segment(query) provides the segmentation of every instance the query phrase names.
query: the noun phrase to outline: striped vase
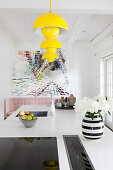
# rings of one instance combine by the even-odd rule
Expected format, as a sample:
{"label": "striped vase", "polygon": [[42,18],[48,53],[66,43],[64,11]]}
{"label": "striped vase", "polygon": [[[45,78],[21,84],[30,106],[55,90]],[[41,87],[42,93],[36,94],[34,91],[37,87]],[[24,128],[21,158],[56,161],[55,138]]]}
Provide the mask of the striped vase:
{"label": "striped vase", "polygon": [[93,140],[96,140],[101,138],[103,134],[104,130],[104,124],[102,120],[101,119],[98,114],[95,114],[94,117],[93,121],[91,117],[90,119],[90,117],[86,112],[85,117],[82,121],[82,133],[85,138]]}

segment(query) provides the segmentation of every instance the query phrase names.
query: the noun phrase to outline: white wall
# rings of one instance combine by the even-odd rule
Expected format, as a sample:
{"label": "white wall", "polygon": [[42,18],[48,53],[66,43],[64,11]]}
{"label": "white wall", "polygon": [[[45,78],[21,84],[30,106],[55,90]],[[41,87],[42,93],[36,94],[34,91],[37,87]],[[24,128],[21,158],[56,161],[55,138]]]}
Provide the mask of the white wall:
{"label": "white wall", "polygon": [[91,44],[87,42],[78,42],[74,44],[70,54],[70,58],[68,61],[68,68],[70,84],[70,91],[74,92],[75,93],[77,98],[81,98],[85,96],[90,97],[92,97],[98,94],[96,94],[96,89],[95,82],[96,76],[95,72],[96,66],[96,60],[93,54],[93,52]]}
{"label": "white wall", "polygon": [[11,92],[11,71],[12,73],[11,66],[11,58],[13,54],[13,47],[10,40],[9,39],[3,32],[0,32],[0,120],[3,119],[4,109],[4,100],[5,98],[10,96]]}
{"label": "white wall", "polygon": [[[67,64],[69,76],[70,86],[70,93],[75,93],[77,98],[81,98],[85,96],[90,97],[97,95],[96,82],[96,76],[95,72],[96,68],[96,59],[94,55],[93,56],[93,52],[91,44],[87,42],[76,42],[73,46],[73,47],[70,51],[70,57],[71,58],[67,59]],[[11,88],[12,68],[12,58],[14,51],[14,47],[13,49],[12,43],[5,34],[1,34],[0,32],[0,55],[1,59],[0,66],[0,116],[3,115],[4,109],[4,98],[10,97],[11,95]]]}

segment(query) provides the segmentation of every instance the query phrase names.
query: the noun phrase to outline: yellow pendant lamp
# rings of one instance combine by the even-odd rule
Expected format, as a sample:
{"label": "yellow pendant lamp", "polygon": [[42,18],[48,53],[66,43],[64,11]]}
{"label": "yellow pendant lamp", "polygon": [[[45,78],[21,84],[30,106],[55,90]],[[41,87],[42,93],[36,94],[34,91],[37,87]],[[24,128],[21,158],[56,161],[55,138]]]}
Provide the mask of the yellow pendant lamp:
{"label": "yellow pendant lamp", "polygon": [[55,38],[59,35],[60,29],[59,28],[51,27],[45,27],[41,29],[41,31],[44,37],[49,39],[50,38]]}
{"label": "yellow pendant lamp", "polygon": [[45,52],[43,56],[43,58],[46,58],[48,62],[53,62],[55,59],[56,58],[57,60],[58,56],[56,53],[51,53]]}
{"label": "yellow pendant lamp", "polygon": [[43,41],[42,42],[40,46],[40,48],[62,48],[62,46],[60,42],[56,39],[46,39]]}
{"label": "yellow pendant lamp", "polygon": [[68,28],[66,23],[64,19],[59,15],[55,13],[52,13],[51,10],[51,0],[50,1],[50,12],[39,16],[35,22],[33,28],[36,32],[37,30],[37,33],[40,33],[40,30],[45,37],[46,38],[54,38],[58,36],[60,34],[67,32]]}
{"label": "yellow pendant lamp", "polygon": [[57,48],[62,48],[62,46],[60,42],[56,39],[46,39],[41,43],[40,48],[45,48],[46,49],[46,53],[44,53],[43,58],[47,58],[48,62],[53,62],[55,58],[58,58],[58,56],[56,52]]}
{"label": "yellow pendant lamp", "polygon": [[68,29],[67,25],[64,19],[59,15],[51,12],[51,0],[50,1],[50,12],[42,15],[38,17],[34,24],[33,29],[36,31],[41,32],[46,39],[41,43],[40,48],[44,48],[46,49],[46,53],[43,56],[43,58],[47,58],[48,62],[53,62],[55,58],[58,58],[58,56],[56,52],[57,48],[62,48],[62,47],[61,43],[57,40],[55,39],[58,35],[63,33],[67,31]]}

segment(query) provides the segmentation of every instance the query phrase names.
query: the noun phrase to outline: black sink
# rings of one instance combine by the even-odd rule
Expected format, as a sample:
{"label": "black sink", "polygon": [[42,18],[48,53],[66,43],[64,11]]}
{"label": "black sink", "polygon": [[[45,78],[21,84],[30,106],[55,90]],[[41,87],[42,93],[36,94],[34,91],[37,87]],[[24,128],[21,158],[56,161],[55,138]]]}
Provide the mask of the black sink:
{"label": "black sink", "polygon": [[[47,117],[48,111],[29,111],[29,112],[34,114],[35,117]],[[18,114],[15,116],[18,117]]]}
{"label": "black sink", "polygon": [[[51,166],[56,166],[57,166],[57,170],[59,170],[59,164],[57,146],[57,141],[55,137],[22,137],[16,138],[18,137],[14,137],[10,138],[0,138],[0,170],[46,170],[46,166],[50,166],[50,162],[52,162]],[[53,164],[54,161],[54,165]]]}
{"label": "black sink", "polygon": [[71,135],[69,136],[63,136],[64,140],[65,146],[67,153],[70,166],[70,169],[73,170],[95,170],[94,167],[91,162],[86,151],[85,150],[85,149],[82,144],[79,137],[78,136],[78,135],[71,136]]}

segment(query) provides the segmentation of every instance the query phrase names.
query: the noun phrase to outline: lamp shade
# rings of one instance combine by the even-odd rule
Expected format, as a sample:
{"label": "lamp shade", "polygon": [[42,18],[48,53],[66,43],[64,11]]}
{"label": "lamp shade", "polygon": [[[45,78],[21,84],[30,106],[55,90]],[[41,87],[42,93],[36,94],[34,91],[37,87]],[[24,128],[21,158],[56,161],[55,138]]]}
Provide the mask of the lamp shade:
{"label": "lamp shade", "polygon": [[55,27],[43,27],[45,28],[41,28],[41,31],[45,38],[51,39],[49,38],[55,38],[59,35],[60,29]]}
{"label": "lamp shade", "polygon": [[33,28],[34,29],[42,28],[49,27],[53,27],[61,29],[60,30],[59,34],[61,34],[67,31],[68,29],[67,25],[64,19],[59,15],[55,13],[50,13],[52,12],[48,13],[47,13],[39,16],[35,22]]}
{"label": "lamp shade", "polygon": [[56,39],[46,39],[43,41],[42,42],[40,46],[40,48],[62,48],[62,46],[60,42]]}
{"label": "lamp shade", "polygon": [[43,58],[58,58],[58,57],[57,53],[53,53],[53,54],[46,52],[45,52],[43,56]]}
{"label": "lamp shade", "polygon": [[45,52],[43,56],[43,58],[47,58],[48,63],[49,62],[53,62],[55,58],[59,58],[58,57],[57,53],[51,53]]}

